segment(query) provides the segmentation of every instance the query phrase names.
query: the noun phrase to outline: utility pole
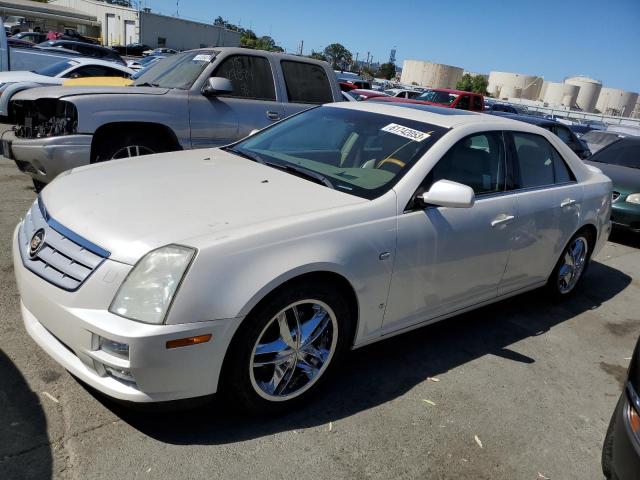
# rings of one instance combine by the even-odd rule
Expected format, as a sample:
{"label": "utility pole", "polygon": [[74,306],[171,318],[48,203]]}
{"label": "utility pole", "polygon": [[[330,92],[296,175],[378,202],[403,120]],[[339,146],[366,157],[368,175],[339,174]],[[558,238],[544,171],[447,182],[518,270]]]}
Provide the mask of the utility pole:
{"label": "utility pole", "polygon": [[179,17],[179,0],[176,0],[176,17]]}
{"label": "utility pole", "polygon": [[304,40],[301,40],[299,52],[299,55],[302,56],[303,54],[303,52]]}

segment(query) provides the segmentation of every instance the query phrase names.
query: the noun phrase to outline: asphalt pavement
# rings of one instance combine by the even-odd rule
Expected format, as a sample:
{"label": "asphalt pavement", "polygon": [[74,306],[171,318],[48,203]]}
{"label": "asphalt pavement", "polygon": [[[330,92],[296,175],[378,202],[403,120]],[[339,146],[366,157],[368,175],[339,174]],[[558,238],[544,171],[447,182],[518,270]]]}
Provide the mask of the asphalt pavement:
{"label": "asphalt pavement", "polygon": [[245,417],[217,399],[195,410],[183,412],[135,411],[105,400],[79,383],[37,346],[26,333],[21,320],[11,258],[11,232],[36,197],[29,179],[7,160],[0,157],[0,479],[127,479],[131,478],[180,479],[306,478],[321,479],[471,478],[476,479],[601,479],[600,463],[601,446],[609,418],[616,403],[635,340],[640,333],[640,236],[616,234],[594,261],[581,291],[569,301],[555,305],[538,290],[350,353],[338,377],[316,400],[299,410],[274,419]]}

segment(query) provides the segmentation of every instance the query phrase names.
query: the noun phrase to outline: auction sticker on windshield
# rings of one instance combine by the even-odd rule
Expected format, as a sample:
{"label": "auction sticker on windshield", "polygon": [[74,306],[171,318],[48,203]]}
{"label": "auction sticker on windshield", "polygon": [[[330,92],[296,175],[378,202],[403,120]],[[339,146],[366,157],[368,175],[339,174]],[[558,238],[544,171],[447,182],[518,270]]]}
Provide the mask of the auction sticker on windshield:
{"label": "auction sticker on windshield", "polygon": [[397,135],[418,142],[420,142],[430,137],[430,133],[421,132],[395,123],[391,123],[380,130]]}
{"label": "auction sticker on windshield", "polygon": [[197,54],[192,60],[192,61],[199,62],[210,62],[213,57],[212,55],[202,54]]}

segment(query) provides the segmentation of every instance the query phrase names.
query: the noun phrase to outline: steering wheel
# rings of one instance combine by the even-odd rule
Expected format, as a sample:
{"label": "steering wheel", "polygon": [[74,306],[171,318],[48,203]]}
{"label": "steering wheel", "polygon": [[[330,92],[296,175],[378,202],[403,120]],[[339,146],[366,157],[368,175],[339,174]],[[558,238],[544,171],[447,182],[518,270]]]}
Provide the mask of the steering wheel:
{"label": "steering wheel", "polygon": [[400,170],[406,166],[406,163],[396,158],[389,157],[379,162],[376,166],[377,169],[382,169],[396,173]]}

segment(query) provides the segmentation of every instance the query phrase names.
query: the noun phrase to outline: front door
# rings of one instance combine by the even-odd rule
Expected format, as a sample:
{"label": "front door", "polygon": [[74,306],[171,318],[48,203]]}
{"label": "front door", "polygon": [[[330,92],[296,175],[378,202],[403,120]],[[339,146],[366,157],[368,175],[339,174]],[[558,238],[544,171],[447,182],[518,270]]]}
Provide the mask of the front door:
{"label": "front door", "polygon": [[260,129],[284,117],[284,109],[281,102],[276,101],[276,92],[272,70],[267,58],[257,55],[233,55],[224,59],[213,72],[212,76],[228,78],[232,82],[233,90],[230,94],[207,96],[198,91],[190,91],[190,115],[192,148],[201,148],[221,146],[235,141],[248,135],[255,129]]}
{"label": "front door", "polygon": [[428,190],[435,181],[445,179],[455,181],[472,187],[476,195],[475,205],[470,208],[450,208],[430,206],[415,209],[410,205],[408,211],[399,215],[396,258],[383,330],[390,332],[477,304],[495,297],[508,260],[512,238],[511,224],[517,213],[516,197],[505,192],[506,164],[505,144],[501,132],[482,132],[465,138],[452,147],[430,172],[417,193]]}

